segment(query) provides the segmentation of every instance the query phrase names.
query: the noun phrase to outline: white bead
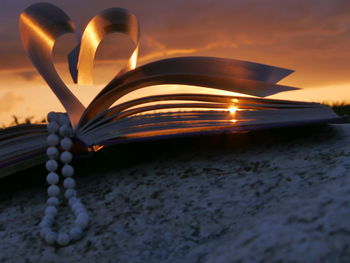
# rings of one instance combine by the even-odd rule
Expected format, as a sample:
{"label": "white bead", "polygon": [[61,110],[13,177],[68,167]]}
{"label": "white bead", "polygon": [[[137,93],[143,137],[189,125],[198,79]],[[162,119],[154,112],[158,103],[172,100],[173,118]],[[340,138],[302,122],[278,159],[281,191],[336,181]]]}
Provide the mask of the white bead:
{"label": "white bead", "polygon": [[65,191],[65,198],[68,199],[69,199],[76,196],[76,191],[73,189],[69,189]]}
{"label": "white bead", "polygon": [[54,172],[50,172],[47,176],[47,183],[50,184],[57,184],[59,182],[59,178],[58,174]]}
{"label": "white bead", "polygon": [[69,125],[65,124],[63,125],[59,128],[59,132],[61,136],[70,137],[72,136],[72,130]]}
{"label": "white bead", "polygon": [[72,161],[72,157],[73,157],[71,153],[67,151],[65,151],[61,153],[60,158],[62,162],[66,164]]}
{"label": "white bead", "polygon": [[53,221],[52,221],[49,219],[46,218],[42,220],[41,221],[39,225],[41,229],[45,228],[49,228],[53,225]]}
{"label": "white bead", "polygon": [[53,225],[55,217],[53,215],[49,215],[45,214],[42,219],[42,220],[39,225],[40,225],[41,228],[49,228]]}
{"label": "white bead", "polygon": [[72,176],[74,173],[74,169],[71,165],[65,164],[62,169],[61,171],[63,176],[68,177]]}
{"label": "white bead", "polygon": [[70,235],[72,239],[73,240],[75,241],[81,238],[82,234],[82,229],[80,227],[76,226],[75,226],[71,228],[69,234],[70,232]]}
{"label": "white bead", "polygon": [[84,230],[87,229],[89,222],[87,219],[80,219],[75,221],[76,225],[80,227]]}
{"label": "white bead", "polygon": [[53,146],[51,146],[47,149],[46,153],[49,158],[57,158],[59,154],[59,152],[57,148]]}
{"label": "white bead", "polygon": [[40,233],[40,237],[44,239],[45,239],[46,234],[50,232],[50,229],[47,227],[43,227],[42,229],[41,227]]}
{"label": "white bead", "polygon": [[51,172],[55,171],[57,169],[58,165],[58,163],[54,160],[48,160],[46,163],[46,169]]}
{"label": "white bead", "polygon": [[50,231],[46,233],[45,236],[45,242],[50,245],[56,244],[55,243],[57,238],[57,234],[52,231]]}
{"label": "white bead", "polygon": [[45,211],[45,215],[49,215],[54,216],[57,214],[57,210],[56,207],[52,206],[47,206],[49,207],[46,207]]}
{"label": "white bead", "polygon": [[60,203],[59,202],[58,198],[54,197],[50,197],[49,199],[48,197],[47,204],[52,206],[56,206]]}
{"label": "white bead", "polygon": [[65,150],[69,150],[72,147],[73,143],[71,139],[67,137],[66,137],[62,139],[60,143],[61,147]]}
{"label": "white bead", "polygon": [[74,179],[70,177],[68,177],[64,180],[63,184],[65,188],[70,189],[74,188],[76,184]]}
{"label": "white bead", "polygon": [[47,118],[49,122],[53,122],[56,121],[57,123],[58,119],[58,114],[54,112],[49,112],[47,116]]}
{"label": "white bead", "polygon": [[77,219],[81,219],[87,221],[89,221],[89,216],[87,212],[80,212],[82,213],[78,213],[77,218]]}
{"label": "white bead", "polygon": [[82,202],[81,204],[80,200],[76,199],[75,198],[71,206],[72,210],[75,210],[82,206]]}
{"label": "white bead", "polygon": [[59,187],[56,185],[51,185],[48,189],[48,195],[54,197],[58,195],[59,195],[60,191]]}
{"label": "white bead", "polygon": [[78,213],[77,212],[81,207],[81,203],[77,201],[78,202],[73,203],[71,207],[73,211],[77,216]]}
{"label": "white bead", "polygon": [[59,137],[55,134],[50,134],[47,138],[47,144],[50,146],[54,146],[58,145],[59,141]]}
{"label": "white bead", "polygon": [[56,217],[50,214],[45,214],[43,218],[49,222],[51,224],[53,224],[55,218]]}
{"label": "white bead", "polygon": [[87,213],[85,209],[82,204],[78,204],[73,206],[72,207],[73,212],[77,217],[79,214],[86,213]]}
{"label": "white bead", "polygon": [[75,219],[75,223],[78,227],[79,226],[83,229],[84,229],[88,226],[89,220],[89,215],[88,217],[87,213],[79,213],[76,220]]}
{"label": "white bead", "polygon": [[58,131],[60,127],[59,126],[57,122],[53,121],[54,122],[49,122],[47,125],[47,129],[49,133],[54,133]]}
{"label": "white bead", "polygon": [[47,228],[51,226],[53,222],[48,218],[44,217],[41,221],[39,225],[41,228]]}
{"label": "white bead", "polygon": [[66,233],[59,233],[57,237],[57,241],[58,245],[64,246],[70,243],[70,236]]}
{"label": "white bead", "polygon": [[74,214],[75,215],[84,214],[88,215],[88,214],[84,206],[80,206],[82,207],[78,207],[74,212],[73,210]]}
{"label": "white bead", "polygon": [[71,208],[72,207],[73,207],[74,204],[78,202],[80,202],[79,198],[75,197],[73,197],[69,199],[68,202]]}
{"label": "white bead", "polygon": [[59,115],[59,119],[58,121],[60,125],[68,124],[70,123],[68,118],[67,115],[63,114],[61,114]]}

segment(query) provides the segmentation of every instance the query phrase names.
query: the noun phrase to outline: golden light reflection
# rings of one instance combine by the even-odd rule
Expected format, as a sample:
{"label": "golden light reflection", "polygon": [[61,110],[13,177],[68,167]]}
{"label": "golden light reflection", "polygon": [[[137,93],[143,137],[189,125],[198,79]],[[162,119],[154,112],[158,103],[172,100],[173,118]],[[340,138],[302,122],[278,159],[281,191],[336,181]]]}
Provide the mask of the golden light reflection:
{"label": "golden light reflection", "polygon": [[105,147],[102,145],[94,145],[92,146],[87,148],[88,151],[91,152],[96,152],[102,149],[103,148]]}
{"label": "golden light reflection", "polygon": [[38,38],[44,40],[40,43],[44,43],[51,47],[54,43],[54,39],[51,34],[43,30],[43,29],[30,15],[23,13],[21,13],[20,18],[20,23],[21,27],[22,27],[29,31],[25,35],[26,38],[25,41],[29,41],[26,39],[28,39],[30,35],[37,35]]}
{"label": "golden light reflection", "polygon": [[[231,115],[235,115],[238,110],[239,110],[237,106],[230,106],[232,107],[228,107],[230,108],[228,109]],[[237,120],[236,119],[232,119],[229,121],[233,123],[231,124],[236,124]],[[238,101],[237,99],[233,99],[234,102],[238,102]]]}
{"label": "golden light reflection", "polygon": [[228,109],[230,113],[231,114],[235,114],[238,109],[236,106],[230,106],[232,107],[228,107],[230,108]]}

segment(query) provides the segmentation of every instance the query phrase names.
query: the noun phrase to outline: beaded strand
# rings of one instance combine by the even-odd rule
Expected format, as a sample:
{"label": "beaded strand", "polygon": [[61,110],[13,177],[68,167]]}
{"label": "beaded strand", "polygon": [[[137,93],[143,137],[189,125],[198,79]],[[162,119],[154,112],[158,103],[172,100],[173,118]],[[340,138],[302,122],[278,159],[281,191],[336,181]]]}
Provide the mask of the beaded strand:
{"label": "beaded strand", "polygon": [[[78,197],[75,189],[76,183],[73,177],[74,171],[73,167],[69,164],[72,160],[72,155],[69,151],[73,144],[71,138],[73,135],[73,131],[70,125],[70,122],[66,114],[50,112],[47,117],[48,121],[47,129],[49,133],[47,140],[48,147],[46,153],[49,159],[46,163],[46,168],[49,172],[47,176],[47,182],[50,186],[48,188],[48,197],[45,213],[40,223],[40,236],[45,242],[51,245],[56,245],[65,246],[81,238],[84,230],[88,227],[89,221],[89,216],[86,209]],[[64,178],[63,182],[64,192],[64,196],[68,203],[76,219],[73,226],[70,228],[69,232],[57,232],[53,230],[53,227],[58,210],[59,201],[58,196],[60,193],[60,188],[57,184],[60,182],[60,177],[57,171],[59,165],[57,161],[61,161],[63,165],[61,172]]]}

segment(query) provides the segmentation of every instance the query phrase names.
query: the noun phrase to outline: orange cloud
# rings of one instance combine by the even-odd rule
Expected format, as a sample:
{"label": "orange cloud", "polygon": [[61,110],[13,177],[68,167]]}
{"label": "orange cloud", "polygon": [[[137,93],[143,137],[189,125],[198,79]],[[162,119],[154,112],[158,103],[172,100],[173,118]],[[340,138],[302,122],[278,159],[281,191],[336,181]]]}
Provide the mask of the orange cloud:
{"label": "orange cloud", "polygon": [[25,98],[21,97],[23,96],[17,95],[13,92],[11,91],[4,94],[4,95],[0,97],[0,113],[3,112],[8,111],[8,112],[15,108],[16,105],[20,103]]}

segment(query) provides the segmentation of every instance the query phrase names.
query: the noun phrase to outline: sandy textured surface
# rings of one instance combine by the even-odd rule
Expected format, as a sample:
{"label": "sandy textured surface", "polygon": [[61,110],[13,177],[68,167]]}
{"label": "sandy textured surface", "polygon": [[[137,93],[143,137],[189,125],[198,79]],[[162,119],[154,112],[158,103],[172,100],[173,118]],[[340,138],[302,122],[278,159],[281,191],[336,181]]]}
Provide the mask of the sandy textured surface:
{"label": "sandy textured surface", "polygon": [[[91,225],[85,237],[73,245],[61,248],[46,245],[38,238],[38,224],[43,213],[46,198],[45,185],[31,185],[5,193],[0,193],[0,262],[202,262],[350,262],[350,125],[336,125],[334,129],[317,130],[315,135],[288,137],[259,143],[245,147],[244,143],[232,148],[228,147],[221,151],[219,145],[198,150],[193,146],[186,150],[187,144],[178,146],[184,148],[169,157],[165,151],[135,164],[121,165],[112,163],[78,177],[78,190],[92,217]],[[59,226],[69,223],[70,217],[68,210],[62,207]],[[94,162],[93,157],[84,161],[87,166]]]}

